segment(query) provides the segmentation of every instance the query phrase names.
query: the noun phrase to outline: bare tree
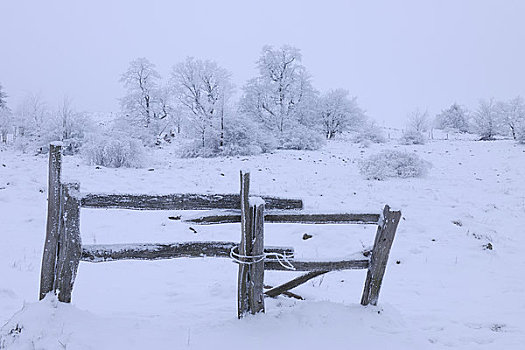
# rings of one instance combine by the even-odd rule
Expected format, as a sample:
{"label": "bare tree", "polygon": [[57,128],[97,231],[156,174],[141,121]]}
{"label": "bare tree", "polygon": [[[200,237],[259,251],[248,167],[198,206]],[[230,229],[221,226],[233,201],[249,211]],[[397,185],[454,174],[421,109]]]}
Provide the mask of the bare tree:
{"label": "bare tree", "polygon": [[27,133],[31,135],[36,135],[40,134],[42,128],[47,118],[49,118],[49,112],[47,104],[43,99],[41,93],[28,93],[23,99],[16,108],[16,113],[19,131],[22,136]]}
{"label": "bare tree", "polygon": [[59,140],[64,142],[66,147],[65,151],[69,153],[77,153],[86,133],[92,128],[91,120],[88,114],[80,112],[75,109],[71,98],[65,97],[55,112],[50,113],[50,117],[44,124],[42,134],[44,143]]}
{"label": "bare tree", "polygon": [[365,121],[366,117],[362,109],[357,104],[357,97],[349,98],[348,90],[340,89],[330,91],[321,97],[319,101],[319,114],[324,133],[327,139],[331,139],[335,137],[335,135],[349,129],[357,129]]}
{"label": "bare tree", "polygon": [[498,111],[498,108],[492,97],[490,100],[481,100],[478,108],[475,114],[474,112],[473,120],[476,131],[480,134],[480,140],[494,140],[494,136],[498,134],[501,129],[501,115]]}
{"label": "bare tree", "polygon": [[515,141],[517,137],[516,130],[521,124],[525,122],[525,102],[521,96],[517,96],[517,97],[507,102],[501,102],[497,103],[498,112],[500,113],[501,121],[509,127],[513,138]]}
{"label": "bare tree", "polygon": [[3,90],[1,83],[0,86],[0,138],[3,143],[7,143],[7,137],[9,130],[12,126],[12,115],[11,111],[7,105],[7,94]]}
{"label": "bare tree", "polygon": [[7,107],[7,95],[4,91],[2,86],[0,83],[0,109],[8,108]]}
{"label": "bare tree", "polygon": [[276,50],[271,46],[264,46],[257,64],[259,71],[259,76],[250,80],[244,88],[244,93],[240,103],[241,111],[255,117],[270,129],[282,134],[285,129],[295,123],[309,119],[307,114],[313,112],[312,106],[308,106],[314,99],[315,93],[305,68],[301,63],[302,56],[299,49],[286,45]]}
{"label": "bare tree", "polygon": [[410,131],[413,131],[421,133],[427,131],[429,124],[429,119],[427,110],[423,111],[422,112],[419,108],[408,114],[408,124],[407,126]]}
{"label": "bare tree", "polygon": [[121,104],[123,111],[134,123],[145,127],[149,127],[153,119],[158,118],[156,106],[158,101],[157,97],[160,75],[155,69],[155,65],[145,58],[138,58],[130,62],[128,69],[121,77],[120,82],[122,82],[127,90],[127,94],[121,99]]}
{"label": "bare tree", "polygon": [[200,60],[189,56],[185,61],[174,66],[171,77],[172,86],[180,102],[187,112],[195,127],[199,131],[202,147],[206,146],[207,133],[212,132],[218,132],[220,135],[220,146],[223,146],[224,128],[224,118],[225,104],[231,95],[233,90],[233,86],[231,82],[231,74],[225,69],[219,66],[216,62],[208,60]]}

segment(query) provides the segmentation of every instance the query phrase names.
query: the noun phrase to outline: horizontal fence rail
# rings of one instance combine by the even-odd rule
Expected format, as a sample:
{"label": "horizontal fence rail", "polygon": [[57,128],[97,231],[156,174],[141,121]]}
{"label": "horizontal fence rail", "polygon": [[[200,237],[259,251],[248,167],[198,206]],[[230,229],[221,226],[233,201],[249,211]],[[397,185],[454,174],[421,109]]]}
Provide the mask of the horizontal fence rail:
{"label": "horizontal fence rail", "polygon": [[[230,251],[239,244],[235,242],[228,242],[215,241],[211,242],[185,242],[181,243],[153,244],[146,243],[142,244],[119,244],[97,245],[82,245],[82,256],[81,260],[87,262],[100,262],[122,260],[152,260],[167,259],[189,257],[230,257]],[[263,248],[265,253],[275,253],[293,257],[294,249],[290,247],[279,247],[267,246]]]}
{"label": "horizontal fence rail", "polygon": [[[339,214],[307,214],[285,213],[268,213],[264,215],[265,223],[289,223],[312,224],[373,224],[377,225],[379,222],[380,214],[351,214],[347,213]],[[241,215],[236,213],[216,214],[197,216],[183,219],[183,222],[196,223],[194,224],[205,225],[231,223],[241,223]]]}
{"label": "horizontal fence rail", "polygon": [[[82,197],[81,203],[82,207],[89,208],[103,208],[124,209],[147,210],[195,210],[218,209],[240,209],[240,194],[180,194],[158,195],[109,194],[87,194]],[[267,197],[263,196],[267,209],[303,209],[303,202],[299,199],[290,199],[274,197]]]}
{"label": "horizontal fence rail", "polygon": [[[294,267],[294,271],[336,271],[340,270],[363,269],[369,268],[370,260],[365,257],[364,258],[338,261],[311,261],[288,259],[288,262]],[[270,260],[266,259],[264,267],[267,270],[272,270],[289,271],[289,268],[276,260]]]}

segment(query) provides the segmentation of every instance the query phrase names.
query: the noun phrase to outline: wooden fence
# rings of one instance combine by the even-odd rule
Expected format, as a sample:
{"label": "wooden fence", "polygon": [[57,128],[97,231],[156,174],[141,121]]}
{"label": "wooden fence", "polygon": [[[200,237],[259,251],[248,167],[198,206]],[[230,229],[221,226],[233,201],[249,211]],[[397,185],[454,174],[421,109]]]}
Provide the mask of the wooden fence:
{"label": "wooden fence", "polygon": [[[215,194],[211,195],[191,194],[150,195],[112,194],[80,194],[78,183],[61,183],[62,145],[54,142],[50,146],[49,163],[48,206],[47,225],[41,272],[40,299],[50,292],[55,292],[61,302],[70,302],[72,290],[79,262],[100,262],[127,259],[152,260],[185,257],[216,257],[231,258],[239,264],[238,281],[238,317],[242,318],[246,314],[264,312],[264,296],[275,297],[282,294],[300,298],[289,290],[329,271],[355,269],[368,269],[361,305],[376,305],[390,250],[401,215],[400,211],[391,211],[387,205],[381,214],[307,214],[296,211],[303,208],[302,200],[271,197],[249,197],[250,174],[241,172],[241,183],[240,194]],[[241,239],[239,244],[235,242],[190,242],[163,244],[132,244],[82,245],[80,233],[80,211],[81,207],[94,208],[111,208],[141,210],[197,210],[220,209],[225,210],[191,218],[183,221],[204,225],[228,223],[241,223]],[[361,251],[344,260],[338,261],[314,261],[294,259],[294,250],[290,247],[276,247],[264,246],[264,223],[335,224],[373,224],[378,226],[373,247],[369,250]],[[281,285],[264,290],[264,270],[307,271],[307,273]],[[266,209],[279,211],[265,213]]]}

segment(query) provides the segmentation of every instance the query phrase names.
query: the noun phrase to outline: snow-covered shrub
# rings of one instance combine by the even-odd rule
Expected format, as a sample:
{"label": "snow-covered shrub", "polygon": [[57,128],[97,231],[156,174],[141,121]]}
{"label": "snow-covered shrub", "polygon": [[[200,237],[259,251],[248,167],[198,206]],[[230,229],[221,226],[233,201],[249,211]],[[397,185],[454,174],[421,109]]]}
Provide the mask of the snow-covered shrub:
{"label": "snow-covered shrub", "polygon": [[208,145],[203,146],[200,140],[194,140],[181,146],[180,151],[180,157],[185,158],[196,158],[198,157],[209,158],[218,156],[218,151],[215,147],[211,147]]}
{"label": "snow-covered shrub", "polygon": [[404,131],[400,139],[400,143],[404,145],[421,145],[425,144],[426,140],[425,135],[421,132],[414,130],[407,130],[405,131]]}
{"label": "snow-covered shrub", "polygon": [[374,123],[369,123],[364,127],[360,129],[354,139],[354,142],[359,143],[367,147],[370,143],[385,143],[386,139],[384,135],[383,130]]}
{"label": "snow-covered shrub", "polygon": [[194,141],[182,147],[181,156],[189,158],[200,157],[230,156],[247,155],[253,155],[268,152],[277,148],[277,142],[271,133],[265,133],[259,124],[243,116],[236,116],[233,118],[226,118],[224,122],[224,127],[222,141],[220,132],[212,132],[208,133],[203,147],[202,140],[198,139],[199,135],[196,135]]}
{"label": "snow-covered shrub", "polygon": [[230,156],[237,155],[249,155],[269,152],[277,148],[277,142],[273,135],[264,131],[260,124],[247,117],[239,116],[233,120],[225,120],[224,141],[224,145],[221,151],[222,155],[226,155]]}
{"label": "snow-covered shrub", "polygon": [[144,166],[146,155],[145,149],[142,143],[139,139],[134,139],[123,133],[116,133],[111,136],[107,135],[90,135],[84,143],[82,147],[82,154],[88,163],[92,165],[98,165],[115,168],[121,167],[136,168]]}
{"label": "snow-covered shrub", "polygon": [[366,159],[359,162],[359,167],[360,173],[368,179],[373,179],[382,180],[386,178],[393,177],[407,178],[410,177],[419,177],[425,175],[431,167],[431,163],[421,159],[417,154],[394,150],[384,150],[379,153],[370,156]]}
{"label": "snow-covered shrub", "polygon": [[313,130],[304,126],[300,124],[296,124],[296,125],[285,131],[280,135],[279,140],[280,148],[284,149],[305,150],[316,150],[322,147],[326,142],[325,137],[320,133],[316,130]]}

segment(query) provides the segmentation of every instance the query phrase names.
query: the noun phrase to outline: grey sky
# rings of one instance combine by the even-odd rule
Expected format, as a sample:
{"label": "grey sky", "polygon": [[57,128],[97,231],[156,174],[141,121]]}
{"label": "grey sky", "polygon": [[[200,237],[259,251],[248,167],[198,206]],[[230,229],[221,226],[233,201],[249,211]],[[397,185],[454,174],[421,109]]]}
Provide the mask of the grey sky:
{"label": "grey sky", "polygon": [[349,90],[374,119],[391,124],[404,121],[406,113],[417,107],[427,108],[432,115],[455,101],[474,109],[479,98],[486,97],[505,99],[525,94],[525,1],[267,1],[169,1],[93,0],[89,1],[53,0],[42,1],[0,0],[0,82],[10,96],[9,103],[13,109],[24,93],[41,91],[51,106],[57,105],[65,94],[72,97],[79,109],[94,111],[118,110],[118,99],[124,92],[117,79],[132,59],[143,55],[156,64],[162,75],[167,75],[172,65],[188,56],[213,59],[232,72],[236,84],[240,89],[245,81],[256,74],[255,64],[263,44],[290,44],[302,49],[304,63],[313,77],[314,85],[321,91],[341,87]]}

